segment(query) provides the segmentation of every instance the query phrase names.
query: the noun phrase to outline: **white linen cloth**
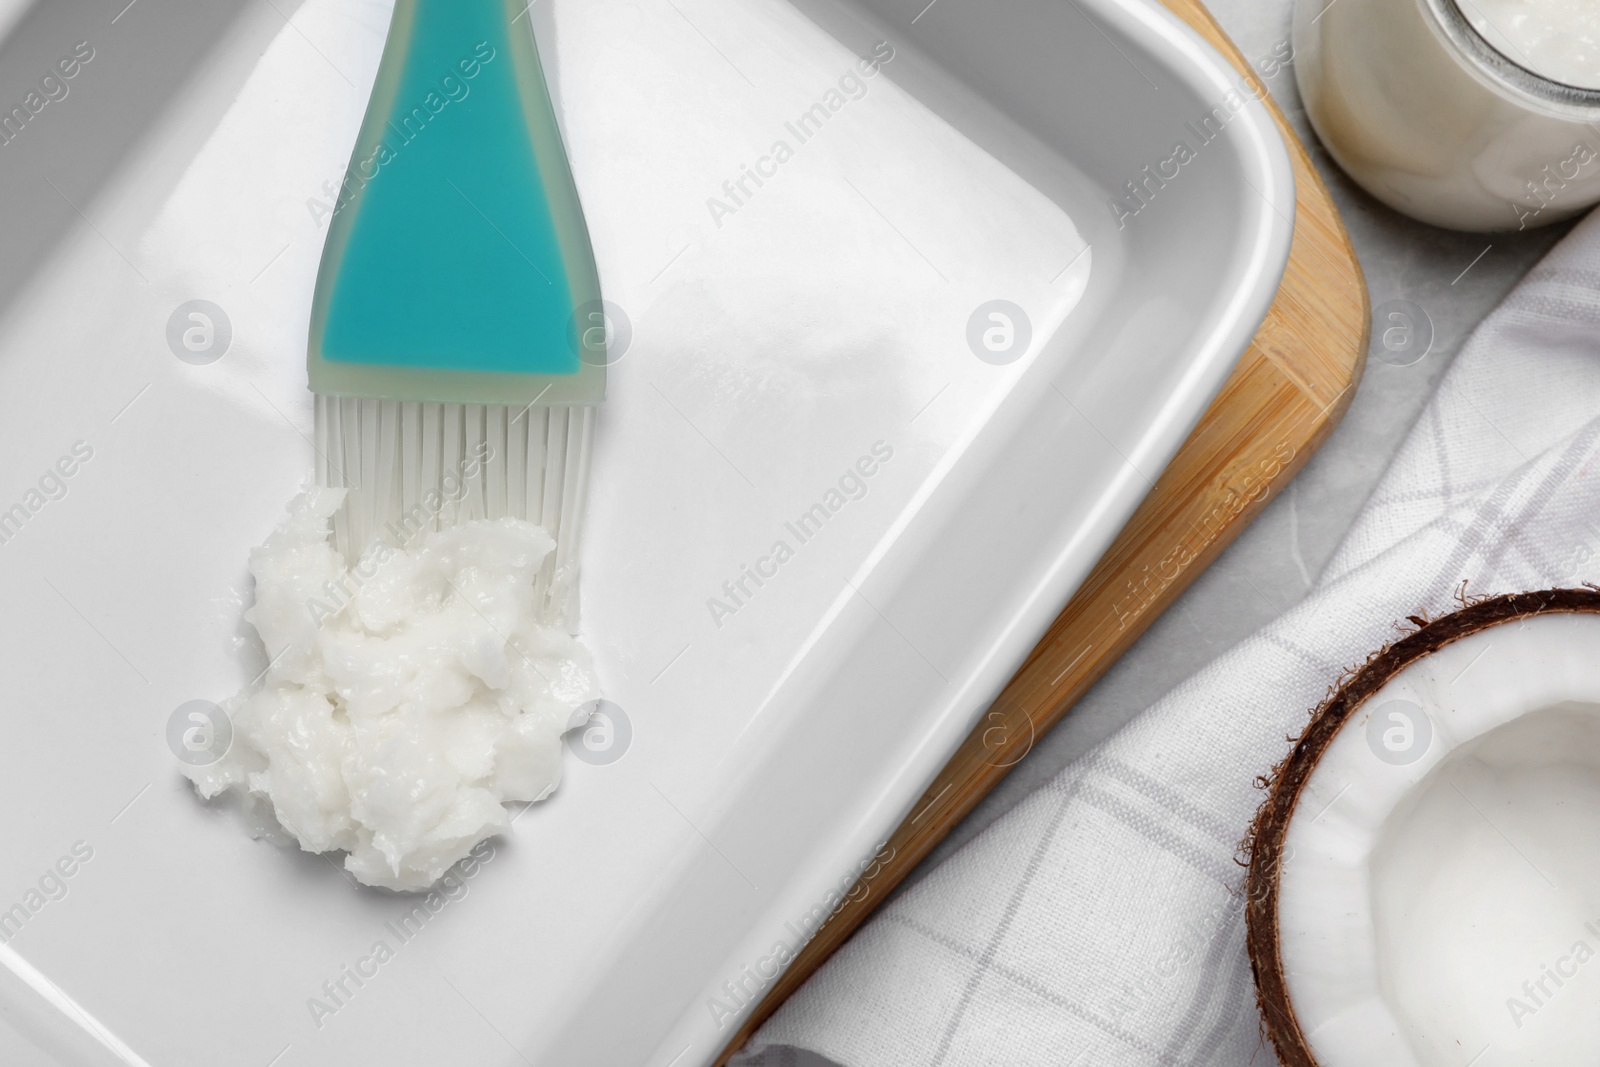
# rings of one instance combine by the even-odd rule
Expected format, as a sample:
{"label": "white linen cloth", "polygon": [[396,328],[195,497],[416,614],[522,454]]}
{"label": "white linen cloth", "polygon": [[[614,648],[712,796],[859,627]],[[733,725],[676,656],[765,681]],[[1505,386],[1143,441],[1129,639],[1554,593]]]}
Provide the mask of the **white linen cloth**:
{"label": "white linen cloth", "polygon": [[802,1048],[848,1067],[1243,1065],[1276,1062],[1261,1040],[1245,941],[1236,850],[1263,795],[1254,780],[1279,761],[1341,670],[1396,636],[1394,623],[1411,614],[1447,612],[1463,579],[1475,595],[1600,580],[1600,216],[1591,215],[1545,258],[1474,332],[1317,585],[1299,605],[1199,673],[1020,804],[873,919],[760,1030],[737,1064],[785,1067],[813,1060]]}

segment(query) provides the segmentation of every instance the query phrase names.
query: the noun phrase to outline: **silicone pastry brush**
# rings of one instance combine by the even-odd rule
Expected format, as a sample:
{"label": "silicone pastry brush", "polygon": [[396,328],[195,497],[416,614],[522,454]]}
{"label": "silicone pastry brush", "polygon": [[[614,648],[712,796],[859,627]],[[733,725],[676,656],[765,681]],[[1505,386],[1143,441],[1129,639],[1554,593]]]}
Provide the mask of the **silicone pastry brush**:
{"label": "silicone pastry brush", "polygon": [[314,396],[318,484],[349,489],[332,537],[352,565],[381,537],[396,548],[423,532],[478,518],[516,517],[544,525],[558,545],[538,579],[552,611],[573,624],[575,563],[596,415],[605,387],[605,327],[592,248],[522,0],[397,0],[376,83],[330,226],[317,279],[308,344],[308,378]]}

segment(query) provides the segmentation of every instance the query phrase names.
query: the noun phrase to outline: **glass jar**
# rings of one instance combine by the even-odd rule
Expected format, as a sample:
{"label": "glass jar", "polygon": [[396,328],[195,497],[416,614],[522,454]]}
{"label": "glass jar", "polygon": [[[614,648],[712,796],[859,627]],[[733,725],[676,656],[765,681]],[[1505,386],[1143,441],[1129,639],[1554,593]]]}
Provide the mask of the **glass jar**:
{"label": "glass jar", "polygon": [[[1295,71],[1305,106],[1318,136],[1338,164],[1371,194],[1400,212],[1435,225],[1474,231],[1520,230],[1564,219],[1600,201],[1600,90],[1553,79],[1551,74],[1600,86],[1600,80],[1572,72],[1569,55],[1551,55],[1549,42],[1574,39],[1560,27],[1538,19],[1571,17],[1575,0],[1520,0],[1517,12],[1536,23],[1519,27],[1508,17],[1491,24],[1474,4],[1467,7],[1507,53],[1497,50],[1451,0],[1297,0],[1294,18]],[[1485,5],[1498,15],[1511,5]]]}

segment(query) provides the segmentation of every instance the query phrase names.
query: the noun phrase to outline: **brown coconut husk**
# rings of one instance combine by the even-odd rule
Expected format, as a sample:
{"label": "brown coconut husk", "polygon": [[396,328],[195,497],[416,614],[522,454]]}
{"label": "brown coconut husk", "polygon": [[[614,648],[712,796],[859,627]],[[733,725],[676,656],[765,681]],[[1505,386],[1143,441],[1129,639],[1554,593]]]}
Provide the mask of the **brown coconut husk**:
{"label": "brown coconut husk", "polygon": [[1312,773],[1336,735],[1369,698],[1409,665],[1464,637],[1503,624],[1543,614],[1588,612],[1600,614],[1600,588],[1561,589],[1469,599],[1463,585],[1456,595],[1462,607],[1434,620],[1422,615],[1407,617],[1413,628],[1405,636],[1371,654],[1364,663],[1345,672],[1316,710],[1288,757],[1257,783],[1269,793],[1254,819],[1243,849],[1248,867],[1246,904],[1247,942],[1264,1028],[1283,1067],[1321,1067],[1311,1052],[1289,998],[1280,954],[1278,911],[1283,842],[1302,792]]}

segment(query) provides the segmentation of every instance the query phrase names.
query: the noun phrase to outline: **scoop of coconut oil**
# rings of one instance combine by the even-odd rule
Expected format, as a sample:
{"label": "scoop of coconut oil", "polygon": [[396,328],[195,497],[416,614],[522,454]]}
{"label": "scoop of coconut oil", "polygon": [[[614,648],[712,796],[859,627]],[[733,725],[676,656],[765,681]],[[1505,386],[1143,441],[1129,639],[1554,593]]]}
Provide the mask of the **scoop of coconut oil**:
{"label": "scoop of coconut oil", "polygon": [[562,734],[585,719],[586,704],[598,695],[589,655],[535,600],[534,579],[554,543],[544,528],[514,519],[470,522],[417,536],[405,546],[379,542],[351,569],[328,543],[329,522],[345,491],[315,488],[291,501],[287,520],[250,556],[256,600],[245,616],[259,634],[271,663],[258,683],[222,704],[234,735],[228,753],[215,764],[183,767],[204,798],[235,791],[269,803],[279,823],[309,852],[345,851],[344,867],[362,883],[398,890],[426,889],[479,841],[508,829],[507,801],[541,801],[560,783]]}

